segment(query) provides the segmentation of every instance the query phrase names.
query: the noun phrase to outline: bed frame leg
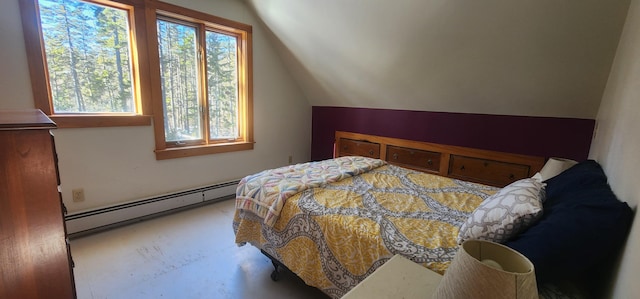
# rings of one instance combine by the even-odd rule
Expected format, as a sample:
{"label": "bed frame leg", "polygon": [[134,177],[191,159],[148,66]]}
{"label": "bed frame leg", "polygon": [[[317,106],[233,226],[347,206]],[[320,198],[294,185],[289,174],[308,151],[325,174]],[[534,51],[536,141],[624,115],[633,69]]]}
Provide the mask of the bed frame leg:
{"label": "bed frame leg", "polygon": [[280,277],[278,276],[280,275],[279,270],[279,264],[272,260],[272,263],[274,267],[274,271],[272,272],[270,276],[273,282],[274,281],[278,281]]}
{"label": "bed frame leg", "polygon": [[271,261],[273,266],[274,266],[274,270],[271,274],[270,276],[273,281],[278,281],[280,277],[280,273],[279,271],[281,264],[281,263],[274,258],[263,250],[261,250],[261,253],[268,257]]}

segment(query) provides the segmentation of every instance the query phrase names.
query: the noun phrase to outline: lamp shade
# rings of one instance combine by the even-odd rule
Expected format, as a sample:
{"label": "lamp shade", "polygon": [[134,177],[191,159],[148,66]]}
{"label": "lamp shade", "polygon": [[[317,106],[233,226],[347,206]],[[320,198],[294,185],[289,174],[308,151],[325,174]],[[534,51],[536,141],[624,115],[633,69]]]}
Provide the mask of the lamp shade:
{"label": "lamp shade", "polygon": [[512,249],[500,244],[483,240],[468,240],[463,243],[443,277],[434,294],[433,298],[452,299],[462,298],[495,299],[506,298],[510,299],[519,298],[538,298],[538,293],[533,264],[523,255]]}
{"label": "lamp shade", "polygon": [[547,180],[561,173],[565,170],[577,164],[577,162],[573,160],[562,158],[552,157],[548,159],[548,160],[543,167],[539,172],[543,181]]}

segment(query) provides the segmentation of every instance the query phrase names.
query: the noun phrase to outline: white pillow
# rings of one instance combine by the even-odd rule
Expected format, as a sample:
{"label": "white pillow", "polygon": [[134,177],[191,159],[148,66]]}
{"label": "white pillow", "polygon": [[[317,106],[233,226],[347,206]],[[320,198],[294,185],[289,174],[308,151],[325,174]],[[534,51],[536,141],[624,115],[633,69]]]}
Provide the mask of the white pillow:
{"label": "white pillow", "polygon": [[548,160],[540,171],[532,177],[541,181],[545,181],[553,177],[558,175],[568,169],[577,164],[578,162],[569,159],[552,157],[548,159]]}
{"label": "white pillow", "polygon": [[542,204],[545,194],[544,188],[545,184],[533,178],[527,178],[512,183],[486,199],[475,209],[467,220],[461,227],[457,240],[459,244],[468,239],[479,239],[502,243],[519,233],[539,219],[542,215]]}

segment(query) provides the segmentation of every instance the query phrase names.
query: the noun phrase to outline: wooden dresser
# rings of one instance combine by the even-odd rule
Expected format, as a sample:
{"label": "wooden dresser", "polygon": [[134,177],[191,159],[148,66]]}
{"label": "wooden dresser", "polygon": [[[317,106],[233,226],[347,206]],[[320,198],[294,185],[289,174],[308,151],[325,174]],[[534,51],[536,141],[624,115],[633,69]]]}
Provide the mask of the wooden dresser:
{"label": "wooden dresser", "polygon": [[503,187],[515,181],[532,176],[541,169],[545,162],[544,157],[539,157],[462,147],[385,137],[347,132],[337,131],[335,137],[335,157],[354,155],[380,159],[392,164],[411,169],[494,186]]}
{"label": "wooden dresser", "polygon": [[0,269],[1,273],[0,288],[0,298],[76,298],[71,258],[63,216],[64,208],[58,188],[60,184],[53,136],[49,130],[56,128],[55,124],[39,110],[16,110],[12,111],[0,111]]}

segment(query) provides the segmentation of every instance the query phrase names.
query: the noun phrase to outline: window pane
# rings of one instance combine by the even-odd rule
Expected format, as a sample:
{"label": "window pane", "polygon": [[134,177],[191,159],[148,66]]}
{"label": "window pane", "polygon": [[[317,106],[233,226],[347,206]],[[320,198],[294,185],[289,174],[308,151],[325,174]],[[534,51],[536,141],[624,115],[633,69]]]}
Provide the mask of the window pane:
{"label": "window pane", "polygon": [[202,124],[198,94],[198,72],[196,39],[198,30],[194,27],[162,20],[157,20],[162,90],[163,94],[165,137],[166,142],[202,139]]}
{"label": "window pane", "polygon": [[59,113],[102,113],[121,112],[134,113],[136,110],[132,85],[132,78],[128,11],[75,0],[39,0],[39,6],[54,112]]}
{"label": "window pane", "polygon": [[239,134],[238,119],[238,84],[237,75],[238,71],[237,58],[237,42],[236,37],[222,34],[216,32],[206,31],[207,72],[208,94],[210,137],[212,139],[233,139],[238,138]]}

